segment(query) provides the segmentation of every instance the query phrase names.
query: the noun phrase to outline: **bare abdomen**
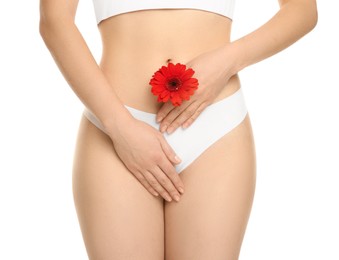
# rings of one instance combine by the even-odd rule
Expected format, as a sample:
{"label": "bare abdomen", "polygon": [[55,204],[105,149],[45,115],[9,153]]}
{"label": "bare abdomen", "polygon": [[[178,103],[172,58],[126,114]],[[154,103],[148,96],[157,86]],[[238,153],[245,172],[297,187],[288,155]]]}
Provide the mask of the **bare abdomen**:
{"label": "bare abdomen", "polygon": [[[169,62],[185,64],[198,55],[205,52],[222,46],[230,41],[231,20],[220,15],[200,10],[178,9],[180,10],[145,10],[122,14],[103,21],[99,26],[103,42],[103,51],[100,66],[119,97],[127,105],[149,112],[156,113],[161,104],[156,101],[156,97],[150,91],[149,81],[154,72]],[[231,95],[232,89],[238,88],[239,82],[235,76],[230,82],[233,86],[220,93],[220,98],[227,95],[227,90]]]}

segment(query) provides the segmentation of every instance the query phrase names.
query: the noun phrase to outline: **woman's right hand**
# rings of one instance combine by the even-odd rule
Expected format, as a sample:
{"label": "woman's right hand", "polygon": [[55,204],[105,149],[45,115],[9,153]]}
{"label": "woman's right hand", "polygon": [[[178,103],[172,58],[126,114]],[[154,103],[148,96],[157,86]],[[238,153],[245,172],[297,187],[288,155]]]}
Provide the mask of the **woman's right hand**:
{"label": "woman's right hand", "polygon": [[144,122],[133,118],[129,118],[115,128],[114,135],[109,135],[111,138],[116,152],[125,165],[130,171],[141,183],[149,192],[156,196],[159,194],[168,201],[171,201],[171,197],[178,201],[181,196],[179,192],[181,187],[183,194],[184,185],[173,164],[181,163],[175,159],[176,154],[167,142],[161,132]]}

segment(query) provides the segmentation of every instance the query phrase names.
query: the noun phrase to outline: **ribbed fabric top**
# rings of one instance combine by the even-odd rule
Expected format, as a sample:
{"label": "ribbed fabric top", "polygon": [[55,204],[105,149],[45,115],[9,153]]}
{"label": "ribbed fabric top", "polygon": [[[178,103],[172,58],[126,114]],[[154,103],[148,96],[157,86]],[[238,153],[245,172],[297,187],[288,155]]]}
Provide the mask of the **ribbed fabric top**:
{"label": "ribbed fabric top", "polygon": [[93,0],[97,23],[98,24],[103,20],[116,15],[129,12],[141,10],[156,9],[195,9],[207,11],[215,13],[232,19],[234,10],[235,0]]}

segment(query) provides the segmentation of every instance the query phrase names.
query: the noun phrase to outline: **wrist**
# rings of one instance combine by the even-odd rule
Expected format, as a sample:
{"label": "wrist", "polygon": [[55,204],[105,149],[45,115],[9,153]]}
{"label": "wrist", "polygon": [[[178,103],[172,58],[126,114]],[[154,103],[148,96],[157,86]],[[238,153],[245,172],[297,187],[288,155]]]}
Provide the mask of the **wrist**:
{"label": "wrist", "polygon": [[240,71],[247,66],[246,63],[245,57],[246,57],[241,41],[235,41],[227,44],[223,47],[223,51],[226,62],[224,63],[228,64],[228,70],[231,74],[231,76],[235,75],[236,74]]}
{"label": "wrist", "polygon": [[126,127],[131,121],[135,120],[134,118],[128,110],[128,109],[123,106],[124,107],[115,110],[114,115],[110,117],[105,119],[102,123],[104,130],[111,139],[114,140],[118,135],[118,134],[122,132],[124,127]]}

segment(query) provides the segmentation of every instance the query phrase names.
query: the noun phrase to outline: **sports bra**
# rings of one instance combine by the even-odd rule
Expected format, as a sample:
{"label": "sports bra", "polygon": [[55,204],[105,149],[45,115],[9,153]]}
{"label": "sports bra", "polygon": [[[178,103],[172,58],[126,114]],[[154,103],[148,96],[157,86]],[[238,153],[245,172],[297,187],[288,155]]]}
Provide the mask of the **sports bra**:
{"label": "sports bra", "polygon": [[158,9],[197,9],[207,11],[214,13],[219,14],[225,17],[232,19],[233,15],[235,0],[93,0],[94,7],[97,23],[98,24],[103,20],[116,15],[129,12],[141,10]]}

